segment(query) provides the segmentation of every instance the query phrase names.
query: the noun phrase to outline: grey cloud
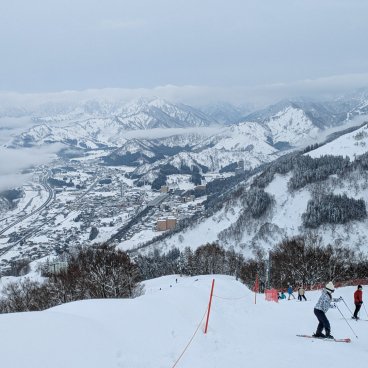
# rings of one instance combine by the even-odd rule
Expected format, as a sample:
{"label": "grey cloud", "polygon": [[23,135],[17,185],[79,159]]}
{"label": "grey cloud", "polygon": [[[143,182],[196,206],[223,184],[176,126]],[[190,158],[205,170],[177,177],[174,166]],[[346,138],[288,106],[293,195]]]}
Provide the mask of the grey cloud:
{"label": "grey cloud", "polygon": [[19,172],[24,169],[42,164],[46,164],[56,157],[55,154],[63,146],[59,144],[37,148],[28,148],[13,150],[15,149],[9,149],[5,147],[0,147],[0,190],[11,188],[20,185],[29,179],[29,175],[23,175]]}
{"label": "grey cloud", "polygon": [[1,175],[0,173],[0,192],[6,190],[22,186],[22,185],[32,178],[30,174],[7,174]]}
{"label": "grey cloud", "polygon": [[0,104],[4,110],[17,106],[31,114],[47,104],[58,104],[72,107],[78,104],[94,99],[114,103],[125,102],[142,97],[160,97],[175,102],[182,102],[194,105],[200,105],[218,101],[224,101],[236,104],[251,103],[260,106],[276,102],[282,99],[302,96],[316,98],[329,98],[359,88],[368,87],[368,73],[338,75],[319,78],[250,86],[234,86],[230,87],[218,86],[185,85],[181,86],[167,85],[150,88],[117,88],[95,89],[76,91],[69,91],[50,93],[14,93],[0,92]]}
{"label": "grey cloud", "polygon": [[[15,135],[31,127],[34,123],[28,115],[23,117],[0,117],[0,146],[3,144],[7,144],[11,139]],[[1,102],[1,97],[0,100]]]}
{"label": "grey cloud", "polygon": [[0,48],[2,52],[0,63],[0,90],[15,91],[58,91],[68,89],[79,90],[110,87],[132,89],[171,85],[186,85],[228,88],[239,86],[269,85],[280,82],[289,83],[299,80],[316,79],[331,75],[366,74],[368,67],[368,50],[366,46],[368,2],[364,0],[310,0],[306,1],[284,0],[227,0],[156,0],[123,1],[67,0],[60,2],[42,0],[36,1],[14,0],[3,3],[0,15]]}
{"label": "grey cloud", "polygon": [[0,119],[0,129],[11,129],[24,128],[33,124],[32,120],[28,117],[22,117],[18,118],[10,117],[3,117],[1,118]]}

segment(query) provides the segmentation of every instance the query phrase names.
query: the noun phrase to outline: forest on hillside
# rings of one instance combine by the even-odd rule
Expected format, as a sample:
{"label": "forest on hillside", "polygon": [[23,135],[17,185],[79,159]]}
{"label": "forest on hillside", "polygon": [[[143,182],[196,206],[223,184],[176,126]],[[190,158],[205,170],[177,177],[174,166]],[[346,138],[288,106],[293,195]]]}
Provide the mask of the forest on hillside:
{"label": "forest on hillside", "polygon": [[65,259],[67,267],[54,273],[50,262],[43,263],[41,270],[45,279],[41,282],[24,278],[19,281],[9,283],[2,291],[0,302],[0,313],[43,310],[60,304],[84,299],[125,298],[135,298],[144,292],[143,281],[149,279],[174,274],[185,276],[212,274],[222,274],[234,276],[252,289],[256,278],[260,278],[261,292],[266,288],[284,289],[289,284],[309,287],[332,280],[339,282],[365,278],[368,274],[368,257],[342,246],[323,246],[320,237],[295,237],[276,244],[269,253],[258,252],[255,258],[249,259],[231,249],[226,250],[217,243],[209,243],[199,247],[194,251],[187,247],[182,251],[176,248],[162,254],[157,250],[147,255],[138,255],[133,259],[127,253],[106,244],[90,247],[77,248]]}

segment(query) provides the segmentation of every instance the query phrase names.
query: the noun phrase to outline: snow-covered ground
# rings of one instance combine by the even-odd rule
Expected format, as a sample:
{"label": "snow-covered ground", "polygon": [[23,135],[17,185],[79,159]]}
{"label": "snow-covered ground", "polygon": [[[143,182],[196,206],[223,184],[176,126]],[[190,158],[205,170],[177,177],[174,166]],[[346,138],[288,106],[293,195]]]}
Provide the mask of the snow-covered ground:
{"label": "snow-covered ground", "polygon": [[[295,334],[310,334],[315,331],[317,321],[312,310],[321,292],[307,292],[307,302],[285,300],[278,303],[266,302],[260,294],[255,305],[253,293],[242,284],[230,276],[210,276],[190,277],[168,276],[148,281],[145,285],[146,294],[133,300],[92,300],[69,303],[43,312],[19,313],[0,315],[0,366],[16,368],[32,367],[39,368],[103,368],[117,367],[140,368],[189,367],[214,368],[251,366],[258,367],[324,367],[345,368],[352,364],[366,365],[368,357],[368,321],[349,321],[359,338],[356,338],[337,309],[331,309],[327,314],[332,326],[332,332],[335,337],[350,337],[353,343],[347,344],[300,338]],[[203,333],[205,318],[212,278],[215,282],[214,296],[207,335]],[[352,295],[355,287],[336,289],[335,296],[343,296],[352,310]],[[339,303],[340,310],[349,318],[349,313],[345,305]],[[368,319],[363,308],[362,318]]]}
{"label": "snow-covered ground", "polygon": [[352,160],[357,156],[366,153],[368,149],[368,123],[361,128],[356,130],[351,133],[345,134],[335,140],[312,151],[306,154],[314,158],[320,157],[324,155],[347,156]]}
{"label": "snow-covered ground", "polygon": [[[6,212],[6,218],[0,218],[3,220],[1,224],[3,228],[15,221],[18,218],[25,215],[29,215],[40,207],[45,203],[48,197],[49,193],[45,189],[45,188],[37,183],[28,183],[23,186],[24,192],[24,196],[20,198],[18,202],[16,207],[10,211]],[[33,215],[30,220],[34,220]],[[20,223],[19,227],[24,223]],[[11,229],[14,230],[14,228]]]}

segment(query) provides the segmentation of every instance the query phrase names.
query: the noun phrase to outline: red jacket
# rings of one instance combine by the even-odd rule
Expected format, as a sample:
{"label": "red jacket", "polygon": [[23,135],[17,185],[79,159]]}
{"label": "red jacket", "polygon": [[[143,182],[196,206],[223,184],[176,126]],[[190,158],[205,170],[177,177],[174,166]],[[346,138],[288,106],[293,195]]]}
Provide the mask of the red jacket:
{"label": "red jacket", "polygon": [[355,304],[363,302],[362,301],[362,290],[356,290],[354,293],[354,302]]}

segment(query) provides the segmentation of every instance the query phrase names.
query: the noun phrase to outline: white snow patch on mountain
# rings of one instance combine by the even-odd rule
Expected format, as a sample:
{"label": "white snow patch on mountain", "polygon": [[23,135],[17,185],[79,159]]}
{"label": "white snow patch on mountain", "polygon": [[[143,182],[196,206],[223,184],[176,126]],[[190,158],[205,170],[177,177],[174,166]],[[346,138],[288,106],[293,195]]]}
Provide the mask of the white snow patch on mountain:
{"label": "white snow patch on mountain", "polygon": [[288,190],[287,184],[292,175],[286,175],[284,176],[276,174],[274,179],[265,189],[265,191],[272,195],[275,200],[275,208],[272,212],[272,223],[281,228],[288,227],[288,235],[295,235],[299,233],[299,228],[302,224],[301,215],[306,209],[306,204],[312,197],[308,190],[303,189],[298,191],[292,196]]}
{"label": "white snow patch on mountain", "polygon": [[297,109],[289,106],[271,117],[267,123],[267,125],[271,130],[274,142],[287,142],[292,145],[297,146],[304,144],[308,141],[316,139],[320,131],[306,115],[302,109]]}
{"label": "white snow patch on mountain", "polygon": [[341,136],[335,140],[312,151],[307,153],[307,154],[313,158],[320,157],[324,155],[347,156],[352,160],[357,156],[366,153],[368,150],[368,123],[359,129],[351,133],[345,134]]}

